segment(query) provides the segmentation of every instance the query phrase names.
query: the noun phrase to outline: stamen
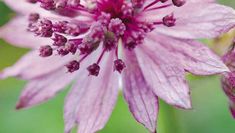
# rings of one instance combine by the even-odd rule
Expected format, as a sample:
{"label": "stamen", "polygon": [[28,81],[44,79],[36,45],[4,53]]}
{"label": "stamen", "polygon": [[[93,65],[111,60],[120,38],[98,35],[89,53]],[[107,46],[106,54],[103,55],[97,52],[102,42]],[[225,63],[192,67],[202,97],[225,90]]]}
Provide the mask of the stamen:
{"label": "stamen", "polygon": [[149,11],[161,9],[171,6],[173,5],[171,4],[168,4],[164,5],[157,7],[147,9],[144,11]]}
{"label": "stamen", "polygon": [[124,62],[120,59],[118,59],[114,61],[114,70],[118,71],[120,74],[122,72],[125,67],[126,69],[126,66]]}
{"label": "stamen", "polygon": [[57,50],[58,54],[62,56],[68,55],[69,54],[69,50],[64,46],[65,47],[59,47]]}
{"label": "stamen", "polygon": [[123,3],[123,4],[121,8],[123,15],[129,17],[133,15],[133,9],[134,11],[133,6],[131,2],[127,2]]}
{"label": "stamen", "polygon": [[31,22],[37,22],[39,20],[40,16],[38,13],[31,13],[29,16],[28,20]]}
{"label": "stamen", "polygon": [[120,36],[123,35],[126,29],[125,23],[124,25],[122,21],[122,20],[118,18],[114,18],[116,19],[111,19],[110,23],[109,24],[109,30],[115,34],[116,36]]}
{"label": "stamen", "polygon": [[80,66],[80,63],[78,61],[74,60],[70,62],[69,62],[66,66],[68,70],[68,72],[72,73],[78,70],[79,70]]}
{"label": "stamen", "polygon": [[56,33],[54,34],[54,38],[52,38],[54,41],[53,45],[56,46],[64,46],[67,41],[67,38],[62,35],[60,35]]}
{"label": "stamen", "polygon": [[54,0],[37,0],[41,2],[40,6],[45,9],[48,10],[54,10],[56,5],[55,6]]}
{"label": "stamen", "polygon": [[110,51],[114,48],[115,48],[118,41],[117,37],[115,36],[113,32],[106,32],[104,41],[103,42],[104,49]]}
{"label": "stamen", "polygon": [[175,25],[176,19],[175,19],[173,14],[169,14],[171,15],[168,15],[164,17],[163,18],[163,24],[168,27],[176,26]]}
{"label": "stamen", "polygon": [[136,8],[141,8],[144,4],[145,0],[131,0],[131,3],[133,3],[133,7]]}
{"label": "stamen", "polygon": [[175,6],[179,7],[183,6],[186,2],[185,0],[172,0],[172,2]]}
{"label": "stamen", "polygon": [[38,54],[42,57],[48,57],[52,55],[53,53],[53,48],[52,50],[51,46],[47,45],[43,46],[41,46],[39,50],[40,54]]}
{"label": "stamen", "polygon": [[86,69],[89,71],[89,75],[96,76],[98,76],[100,69],[99,65],[95,63],[91,65]]}
{"label": "stamen", "polygon": [[144,7],[144,11],[145,10],[159,2],[161,0],[154,0],[153,2],[148,5]]}

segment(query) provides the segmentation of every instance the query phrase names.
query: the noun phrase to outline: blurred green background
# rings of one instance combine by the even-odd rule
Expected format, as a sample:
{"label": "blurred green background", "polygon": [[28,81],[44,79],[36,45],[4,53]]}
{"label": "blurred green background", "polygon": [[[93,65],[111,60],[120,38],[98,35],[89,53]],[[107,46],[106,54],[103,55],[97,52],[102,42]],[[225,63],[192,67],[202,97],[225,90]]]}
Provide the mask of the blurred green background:
{"label": "blurred green background", "polygon": [[[205,77],[196,77],[191,75],[187,77],[192,90],[193,110],[181,110],[170,106],[161,101],[160,108],[160,113],[158,123],[158,133],[235,133],[235,122],[231,117],[227,105],[227,100],[223,92],[220,88],[219,76]],[[0,133],[63,133],[64,124],[63,121],[63,108],[64,98],[67,92],[66,90],[53,99],[46,103],[33,108],[19,111],[15,111],[15,105],[21,90],[24,86],[25,82],[12,78],[0,81]],[[135,121],[128,110],[127,104],[124,102],[121,92],[119,98],[119,99],[114,111],[106,127],[98,133],[147,133],[147,130]],[[0,70],[11,65],[24,54],[28,50],[14,47],[1,40],[0,41]],[[0,25],[2,25],[8,21],[14,14],[7,6],[0,2]],[[235,7],[235,0],[220,0],[221,3]]]}

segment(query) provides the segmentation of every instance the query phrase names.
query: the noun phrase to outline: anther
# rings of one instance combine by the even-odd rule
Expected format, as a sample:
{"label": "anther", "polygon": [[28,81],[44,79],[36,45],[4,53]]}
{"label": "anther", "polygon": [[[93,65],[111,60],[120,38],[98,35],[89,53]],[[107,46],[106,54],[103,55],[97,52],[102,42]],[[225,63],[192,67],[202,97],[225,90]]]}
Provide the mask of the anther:
{"label": "anther", "polygon": [[56,46],[64,46],[67,41],[67,38],[62,35],[55,33],[54,36],[55,37],[51,39],[55,41],[54,42],[53,45]]}
{"label": "anther", "polygon": [[176,26],[175,25],[176,19],[175,19],[173,14],[169,15],[168,15],[164,17],[163,18],[162,20],[164,25],[168,27]]}
{"label": "anther", "polygon": [[114,70],[118,71],[120,74],[126,66],[124,62],[120,59],[118,59],[114,61]]}
{"label": "anther", "polygon": [[99,65],[95,63],[91,65],[86,69],[89,71],[89,75],[96,76],[98,76],[100,69]]}
{"label": "anther", "polygon": [[172,2],[175,6],[179,7],[183,6],[186,2],[185,0],[172,0]]}
{"label": "anther", "polygon": [[74,60],[70,62],[66,65],[67,68],[69,73],[70,72],[71,73],[76,71],[79,70],[80,66],[80,63],[78,61]]}
{"label": "anther", "polygon": [[52,55],[53,53],[53,48],[52,50],[51,46],[47,45],[43,46],[41,46],[39,50],[40,54],[38,54],[42,57],[48,57]]}

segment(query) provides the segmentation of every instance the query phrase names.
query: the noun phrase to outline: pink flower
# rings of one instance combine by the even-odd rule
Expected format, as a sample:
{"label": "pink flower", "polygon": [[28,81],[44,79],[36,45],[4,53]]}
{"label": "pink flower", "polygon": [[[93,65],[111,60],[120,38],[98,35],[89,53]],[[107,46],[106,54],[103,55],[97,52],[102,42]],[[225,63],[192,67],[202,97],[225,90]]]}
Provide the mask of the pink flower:
{"label": "pink flower", "polygon": [[79,125],[78,133],[94,133],[104,127],[113,109],[117,99],[118,93],[119,76],[121,75],[124,96],[135,119],[142,124],[152,132],[156,132],[156,121],[159,107],[158,102],[158,98],[162,99],[166,102],[177,107],[187,109],[191,108],[190,93],[188,85],[184,75],[188,72],[198,75],[207,75],[216,74],[228,71],[228,69],[219,58],[204,45],[194,39],[217,37],[235,26],[235,11],[231,8],[217,4],[212,0],[139,0],[35,0],[17,0],[4,0],[11,8],[18,12],[18,16],[1,28],[0,37],[13,44],[22,47],[28,47],[33,49],[13,66],[6,69],[0,74],[0,78],[6,78],[10,76],[15,76],[29,81],[22,93],[19,101],[17,105],[17,109],[29,107],[43,102],[53,97],[66,86],[73,81],[76,81],[66,99],[65,104],[64,116],[65,120],[65,132],[69,133],[75,125]]}
{"label": "pink flower", "polygon": [[223,58],[224,63],[227,65],[230,70],[231,71],[223,74],[221,79],[222,85],[222,87],[226,95],[228,96],[229,100],[230,110],[233,117],[235,120],[235,63],[234,65],[235,61],[235,49],[234,51],[235,39],[232,46],[233,48],[224,55]]}

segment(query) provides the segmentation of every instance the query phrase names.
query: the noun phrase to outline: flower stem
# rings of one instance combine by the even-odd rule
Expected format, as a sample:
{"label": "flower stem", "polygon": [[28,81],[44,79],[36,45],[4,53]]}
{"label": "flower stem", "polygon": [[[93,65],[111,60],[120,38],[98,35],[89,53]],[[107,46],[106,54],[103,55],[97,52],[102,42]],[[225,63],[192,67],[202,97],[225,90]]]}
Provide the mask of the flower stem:
{"label": "flower stem", "polygon": [[158,123],[158,133],[183,133],[180,130],[180,124],[178,119],[177,118],[176,110],[172,106],[168,105],[162,101],[160,101],[160,109]]}

